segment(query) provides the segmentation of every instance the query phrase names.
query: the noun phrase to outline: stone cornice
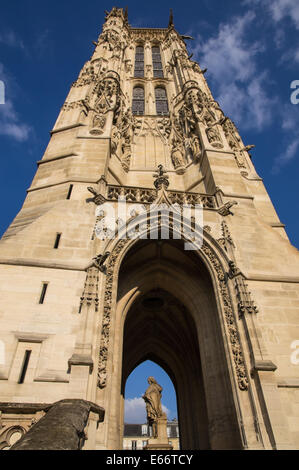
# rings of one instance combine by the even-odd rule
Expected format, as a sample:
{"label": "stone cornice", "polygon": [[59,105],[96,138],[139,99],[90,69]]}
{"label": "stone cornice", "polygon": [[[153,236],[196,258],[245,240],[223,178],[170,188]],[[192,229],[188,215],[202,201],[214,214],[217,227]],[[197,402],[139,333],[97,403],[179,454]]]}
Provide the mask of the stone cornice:
{"label": "stone cornice", "polygon": [[57,263],[54,261],[40,261],[28,259],[16,259],[18,258],[5,259],[1,258],[0,261],[0,265],[21,266],[33,267],[38,268],[59,269],[73,271],[85,271],[86,265],[81,265],[63,264]]}
{"label": "stone cornice", "polygon": [[299,277],[293,276],[280,276],[270,275],[260,274],[248,273],[248,275],[245,274],[246,280],[250,281],[267,282],[272,282],[291,283],[298,283],[299,285]]}

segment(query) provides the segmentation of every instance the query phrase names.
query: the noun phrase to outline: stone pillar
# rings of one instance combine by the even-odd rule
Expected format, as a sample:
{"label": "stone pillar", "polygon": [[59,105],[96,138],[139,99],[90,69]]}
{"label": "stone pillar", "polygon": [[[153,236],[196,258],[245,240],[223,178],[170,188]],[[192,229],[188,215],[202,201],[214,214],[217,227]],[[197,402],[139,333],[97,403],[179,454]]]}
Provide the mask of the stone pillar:
{"label": "stone pillar", "polygon": [[149,439],[147,446],[143,449],[148,450],[169,450],[169,451],[173,450],[173,446],[172,446],[168,443],[167,428],[167,418],[165,414],[163,414],[163,416],[157,419],[157,437]]}

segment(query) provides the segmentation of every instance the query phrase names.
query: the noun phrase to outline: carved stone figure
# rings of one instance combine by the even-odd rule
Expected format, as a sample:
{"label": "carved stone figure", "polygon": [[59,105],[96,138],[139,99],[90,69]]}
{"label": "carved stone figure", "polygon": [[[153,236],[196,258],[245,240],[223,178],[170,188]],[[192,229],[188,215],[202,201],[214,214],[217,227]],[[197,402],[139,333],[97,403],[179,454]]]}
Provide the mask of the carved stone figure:
{"label": "carved stone figure", "polygon": [[119,129],[115,126],[112,127],[111,136],[111,154],[114,155],[112,154],[116,155],[117,153],[118,145],[120,137],[120,133]]}
{"label": "carved stone figure", "polygon": [[186,162],[185,161],[183,154],[183,147],[181,142],[175,137],[174,137],[172,141],[172,150],[171,157],[173,165],[175,169],[175,170],[179,170],[185,167]]}
{"label": "carved stone figure", "polygon": [[161,401],[162,392],[163,388],[158,384],[154,377],[149,377],[148,382],[149,386],[146,391],[142,398],[143,398],[146,404],[147,417],[149,425],[152,426],[153,432],[153,437],[157,437],[157,424],[158,418],[162,417],[163,415]]}
{"label": "carved stone figure", "polygon": [[221,137],[219,131],[215,128],[217,127],[209,127],[206,129],[206,133],[208,140],[213,147],[218,148],[222,148],[223,146]]}
{"label": "carved stone figure", "polygon": [[[131,110],[127,109],[121,116],[119,119],[119,138],[122,142],[121,149],[122,153],[121,158],[121,162],[123,169],[127,172],[129,171],[131,159],[132,149],[131,144],[132,144],[134,132],[137,124],[135,118],[132,114]],[[113,146],[117,144],[114,138],[114,144],[112,139]]]}
{"label": "carved stone figure", "polygon": [[180,143],[178,139],[174,138],[172,141],[172,146],[171,159],[175,170],[177,170],[184,167],[185,165],[185,160],[183,156],[183,147],[181,143]]}
{"label": "carved stone figure", "polygon": [[192,153],[194,160],[198,160],[200,158],[202,150],[201,147],[201,145],[199,137],[197,135],[193,135],[190,140],[189,142],[190,146],[190,149]]}

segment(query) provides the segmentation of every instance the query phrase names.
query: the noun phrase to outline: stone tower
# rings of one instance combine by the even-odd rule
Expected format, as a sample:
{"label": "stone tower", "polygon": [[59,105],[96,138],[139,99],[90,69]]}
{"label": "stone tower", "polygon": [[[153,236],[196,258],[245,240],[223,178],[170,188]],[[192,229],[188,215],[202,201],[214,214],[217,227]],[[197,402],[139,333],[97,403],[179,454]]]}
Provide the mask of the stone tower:
{"label": "stone tower", "polygon": [[[177,394],[181,449],[299,449],[299,390],[297,346],[299,342],[299,252],[291,245],[248,152],[252,146],[244,144],[233,122],[225,115],[211,94],[200,66],[189,58],[184,39],[175,29],[171,17],[167,28],[131,28],[126,10],[113,8],[106,18],[92,57],[83,67],[60,112],[47,147],[21,210],[0,242],[0,325],[0,364],[1,404],[0,448],[9,448],[14,441],[29,430],[58,401],[75,399],[93,404],[84,422],[86,439],[83,449],[119,449],[122,444],[125,381],[136,365],[150,358],[162,366],[173,380]],[[203,241],[197,249],[185,249],[189,233],[199,233],[202,228],[191,218],[179,219],[180,209],[186,206],[203,208]],[[167,225],[161,215],[154,219],[154,236],[150,236],[149,207],[158,203],[167,208],[175,204],[176,210],[169,219],[169,239],[160,235]],[[103,225],[108,209],[122,206],[126,198],[127,219],[116,219],[118,236],[110,236],[111,228]],[[140,233],[135,237],[126,235],[127,226]],[[105,409],[105,418],[101,423],[96,408]]]}

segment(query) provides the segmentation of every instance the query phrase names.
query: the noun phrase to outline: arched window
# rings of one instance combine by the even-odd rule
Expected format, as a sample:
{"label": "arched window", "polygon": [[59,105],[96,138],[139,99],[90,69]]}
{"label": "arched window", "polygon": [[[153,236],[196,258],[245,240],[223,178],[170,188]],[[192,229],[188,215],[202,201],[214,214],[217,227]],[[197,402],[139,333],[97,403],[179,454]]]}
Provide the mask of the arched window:
{"label": "arched window", "polygon": [[154,78],[163,78],[163,73],[162,62],[161,57],[160,50],[159,46],[153,46],[152,49],[152,54],[153,70],[153,74]]}
{"label": "arched window", "polygon": [[155,88],[156,110],[157,115],[165,115],[169,114],[168,103],[166,91],[164,87],[157,87],[158,88]]}
{"label": "arched window", "polygon": [[141,86],[135,86],[133,90],[133,96],[132,111],[133,115],[143,115],[145,106],[144,103],[144,88]]}
{"label": "arched window", "polygon": [[142,46],[138,46],[136,47],[135,62],[135,71],[134,76],[137,77],[144,77],[144,47]]}

